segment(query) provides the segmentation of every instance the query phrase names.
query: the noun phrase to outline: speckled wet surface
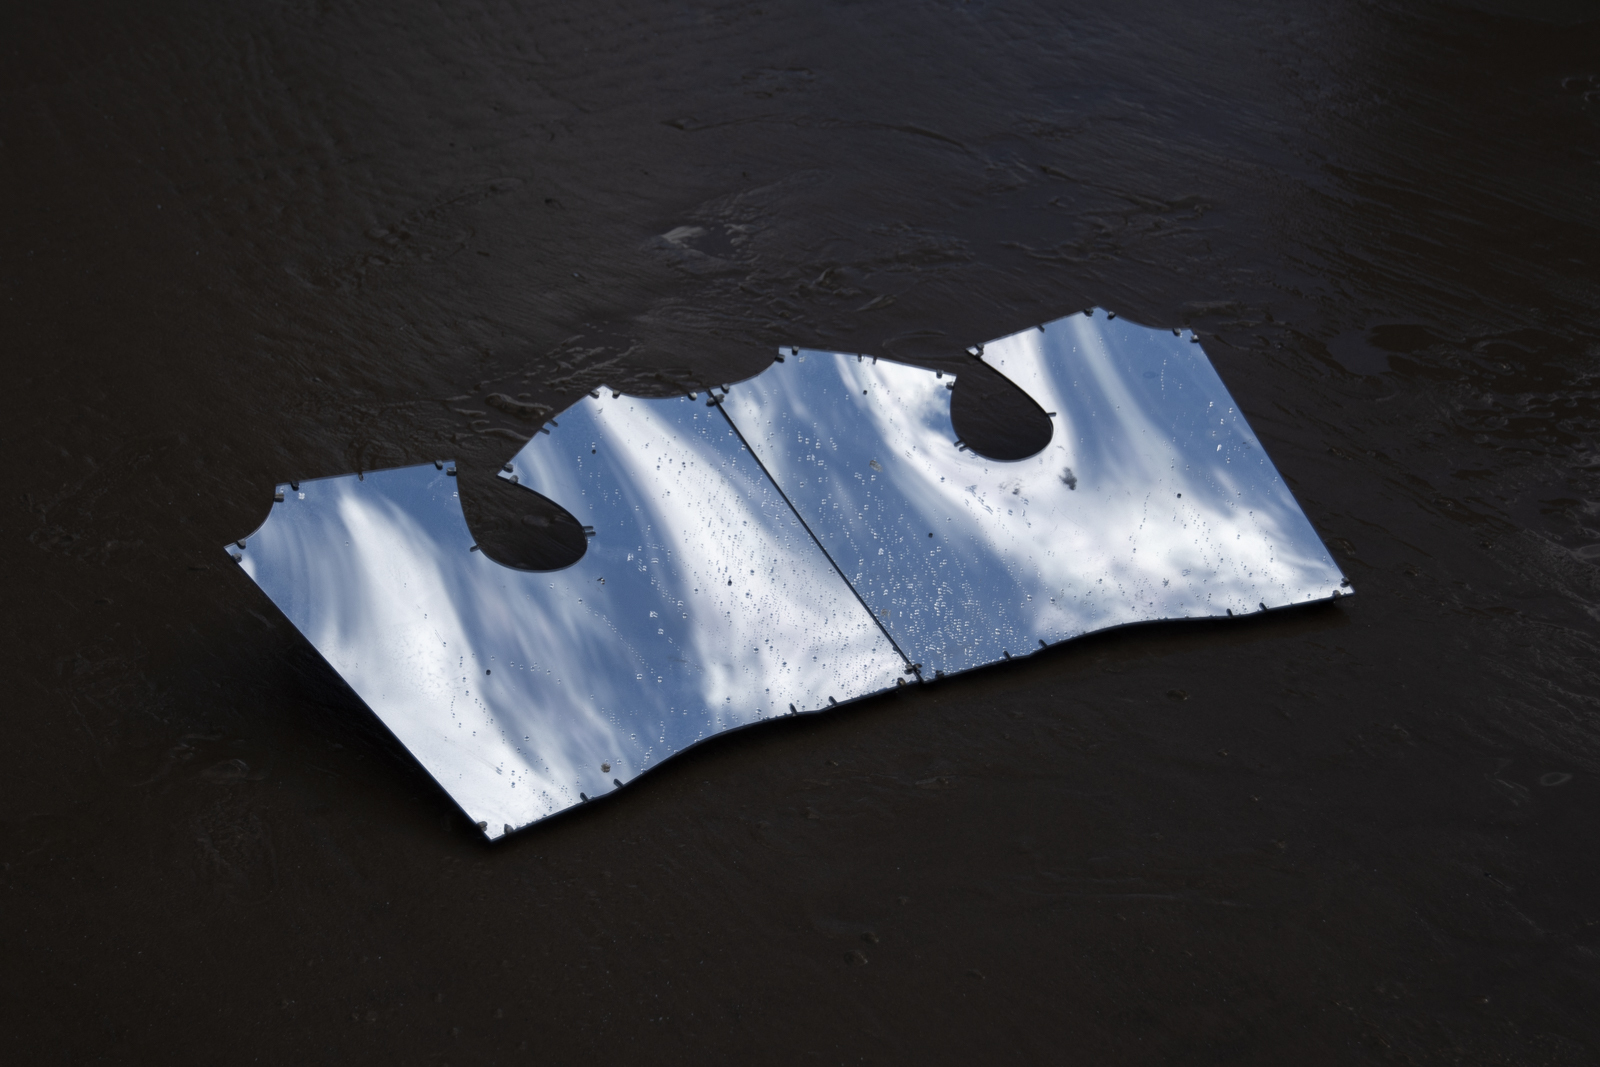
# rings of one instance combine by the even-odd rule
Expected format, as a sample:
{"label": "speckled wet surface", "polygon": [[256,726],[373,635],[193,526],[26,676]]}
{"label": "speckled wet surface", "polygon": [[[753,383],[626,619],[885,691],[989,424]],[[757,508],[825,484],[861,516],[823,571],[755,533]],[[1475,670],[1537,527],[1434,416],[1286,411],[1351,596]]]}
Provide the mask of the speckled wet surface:
{"label": "speckled wet surface", "polygon": [[[1600,26],[1555,3],[1541,22],[1444,4],[1168,4],[508,5],[170,4],[142,9],[70,1],[0,14],[0,300],[5,326],[5,735],[0,775],[0,1050],[16,1062],[343,1063],[1048,1061],[1584,1064],[1596,1058],[1600,868],[1588,843],[1600,811],[1600,272],[1596,268]],[[541,422],[603,382],[649,397],[752,377],[784,343],[960,369],[955,432],[996,453],[1037,429],[964,347],[1095,305],[1149,326],[1191,328],[1359,596],[1289,614],[1127,629],[801,722],[777,722],[706,744],[608,799],[491,846],[217,547],[259,526],[279,481],[455,458],[468,522],[501,559],[545,564],[582,549],[582,533],[493,476]]]}

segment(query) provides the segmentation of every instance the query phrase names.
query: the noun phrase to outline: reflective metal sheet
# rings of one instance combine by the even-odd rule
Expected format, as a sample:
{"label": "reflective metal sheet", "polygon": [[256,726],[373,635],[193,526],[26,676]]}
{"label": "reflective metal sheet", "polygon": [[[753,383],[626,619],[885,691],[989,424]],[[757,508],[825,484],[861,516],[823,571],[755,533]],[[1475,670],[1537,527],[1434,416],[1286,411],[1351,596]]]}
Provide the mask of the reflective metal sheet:
{"label": "reflective metal sheet", "polygon": [[849,354],[790,350],[786,361],[730,390],[723,407],[858,592],[927,677],[975,667],[1092,631],[1140,621],[1245,613],[1340,595],[1343,578],[1197,343],[1183,337],[1109,318],[1104,313],[1073,316],[990,343],[981,355],[1053,414],[1054,436],[1042,453],[1016,463],[990,460],[957,447],[949,418],[951,378],[920,369]]}
{"label": "reflective metal sheet", "polygon": [[285,485],[263,529],[229,550],[281,610],[491,838],[614,788],[701,738],[766,717],[816,709],[893,686],[906,666],[716,409],[692,400],[584,400],[520,452],[506,475],[551,497],[595,531],[583,560],[557,573],[508,570],[474,551],[450,472],[430,465]]}

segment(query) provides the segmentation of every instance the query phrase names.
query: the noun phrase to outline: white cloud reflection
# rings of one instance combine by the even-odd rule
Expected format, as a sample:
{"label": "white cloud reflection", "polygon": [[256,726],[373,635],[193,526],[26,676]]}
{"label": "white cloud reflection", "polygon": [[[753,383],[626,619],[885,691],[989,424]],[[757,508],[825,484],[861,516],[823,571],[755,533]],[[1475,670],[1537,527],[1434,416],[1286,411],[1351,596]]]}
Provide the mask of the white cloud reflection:
{"label": "white cloud reflection", "polygon": [[596,532],[581,562],[555,573],[504,569],[473,550],[450,474],[431,465],[302,483],[240,551],[244,569],[491,838],[608,790],[704,737],[760,718],[816,708],[893,687],[904,665],[861,601],[928,676],[977,666],[1094,630],[1136,621],[1246,612],[1335,595],[1343,579],[1197,344],[1123,323],[1077,316],[988,345],[983,357],[1055,414],[1053,440],[1037,457],[1009,464],[957,450],[949,419],[950,381],[913,367],[829,353],[805,353],[732,390],[725,408],[851,584],[846,584],[718,410],[691,400],[583,400],[515,456],[508,476],[558,502]]}
{"label": "white cloud reflection", "polygon": [[956,448],[949,418],[949,380],[917,368],[848,355],[808,351],[733,390],[725,406],[774,476],[909,656],[931,672],[967,669],[1087,632],[1137,621],[1247,612],[1333,596],[1343,579],[1199,347],[1170,333],[1079,315],[987,345],[983,356],[1056,416],[1054,438],[1040,454],[1019,462],[996,462]]}
{"label": "white cloud reflection", "polygon": [[559,572],[527,573],[501,567],[472,550],[451,477],[429,465],[300,484],[303,494],[278,505],[243,553],[245,569],[472,818],[494,836],[601,793],[704,737],[764,717],[821,707],[893,686],[902,662],[718,413],[688,401],[586,401],[565,413],[551,436],[539,436],[512,461],[517,480],[555,500],[597,531],[582,561]]}

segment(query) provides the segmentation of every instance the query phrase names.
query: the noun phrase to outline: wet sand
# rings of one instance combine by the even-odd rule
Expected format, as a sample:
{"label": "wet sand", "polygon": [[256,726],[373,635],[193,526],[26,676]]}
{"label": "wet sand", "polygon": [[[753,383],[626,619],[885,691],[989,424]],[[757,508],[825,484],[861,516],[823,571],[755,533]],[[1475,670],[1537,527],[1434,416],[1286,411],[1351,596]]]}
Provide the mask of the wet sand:
{"label": "wet sand", "polygon": [[[5,323],[5,743],[0,754],[0,1046],[9,1062],[150,1063],[894,1062],[1589,1063],[1600,1057],[1600,861],[1590,844],[1600,811],[1600,30],[1575,4],[1538,5],[1546,22],[1443,4],[832,4],[163,4],[159,10],[68,0],[0,13],[0,301]],[[601,383],[646,396],[756,375],[779,343],[871,352],[933,367],[970,369],[963,347],[1097,304],[1149,326],[1191,326],[1359,595],[1342,603],[1248,619],[1132,628],[798,722],[778,722],[709,743],[603,801],[490,846],[220,550],[262,522],[275,482],[454,457],[474,530],[539,559],[572,543],[556,526],[517,547],[521,499],[491,476],[541,420]],[[1006,397],[972,377],[956,408],[1004,448]]]}

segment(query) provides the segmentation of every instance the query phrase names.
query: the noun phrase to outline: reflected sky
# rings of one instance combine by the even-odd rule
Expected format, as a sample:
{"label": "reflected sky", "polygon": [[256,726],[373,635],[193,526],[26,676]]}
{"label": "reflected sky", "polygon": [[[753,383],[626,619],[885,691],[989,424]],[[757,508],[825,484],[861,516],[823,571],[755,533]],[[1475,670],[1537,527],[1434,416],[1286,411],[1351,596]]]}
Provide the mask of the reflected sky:
{"label": "reflected sky", "polygon": [[461,513],[454,477],[430,465],[299,483],[238,553],[244,569],[491,838],[600,794],[702,738],[758,719],[817,708],[892,687],[905,664],[716,410],[690,400],[583,400],[515,457],[506,476],[555,500],[596,532],[582,561],[559,572],[531,573],[504,568],[476,552]]}
{"label": "reflected sky", "polygon": [[1053,413],[1054,437],[1041,453],[1016,463],[990,460],[958,448],[949,418],[952,377],[869,357],[802,350],[757,378],[734,386],[723,406],[865,601],[926,676],[968,669],[1092,631],[1138,621],[1246,613],[1339,595],[1342,577],[1197,343],[1098,314],[1072,316],[986,345],[982,357]]}
{"label": "reflected sky", "polygon": [[450,469],[433,464],[287,485],[262,529],[231,550],[263,590],[491,838],[608,791],[700,739],[763,718],[818,709],[895,686],[916,662],[924,678],[965,670],[1103,628],[1147,620],[1240,614],[1340,595],[1342,577],[1197,344],[1100,315],[1072,317],[986,345],[981,356],[1052,413],[1054,437],[1040,454],[1018,462],[991,461],[959,448],[950,425],[951,377],[870,357],[803,351],[728,392],[721,410],[698,400],[584,399],[521,450],[501,475],[557,502],[594,531],[583,559],[546,574],[508,569],[475,552]]}

